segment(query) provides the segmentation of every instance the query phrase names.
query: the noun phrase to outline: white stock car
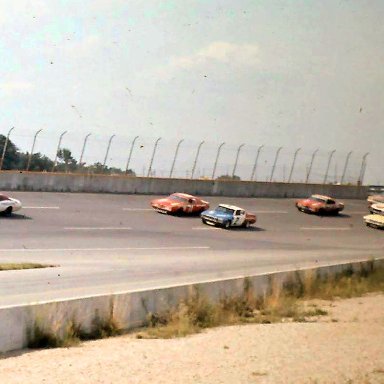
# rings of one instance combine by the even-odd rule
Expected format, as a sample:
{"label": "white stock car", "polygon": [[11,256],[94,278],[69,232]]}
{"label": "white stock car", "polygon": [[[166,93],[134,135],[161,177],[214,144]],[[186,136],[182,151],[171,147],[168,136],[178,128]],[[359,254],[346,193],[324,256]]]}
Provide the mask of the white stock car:
{"label": "white stock car", "polygon": [[3,194],[0,194],[0,213],[2,213],[6,215],[10,215],[14,212],[19,211],[22,207],[22,205],[20,201],[16,199],[11,198]]}
{"label": "white stock car", "polygon": [[369,209],[370,213],[373,214],[384,215],[384,203],[375,203],[377,204],[372,204]]}

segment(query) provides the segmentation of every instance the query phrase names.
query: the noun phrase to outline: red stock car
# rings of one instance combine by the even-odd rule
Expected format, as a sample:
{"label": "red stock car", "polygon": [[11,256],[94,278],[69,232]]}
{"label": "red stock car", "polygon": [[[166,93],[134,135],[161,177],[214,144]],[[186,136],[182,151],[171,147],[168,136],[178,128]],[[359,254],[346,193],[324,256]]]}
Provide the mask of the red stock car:
{"label": "red stock car", "polygon": [[300,211],[308,213],[313,213],[322,215],[325,214],[337,214],[344,209],[344,204],[337,201],[328,196],[318,195],[313,195],[306,199],[299,200],[296,202],[296,206]]}
{"label": "red stock car", "polygon": [[198,214],[209,208],[209,203],[201,199],[191,195],[183,193],[175,193],[165,198],[158,199],[151,201],[151,205],[154,209],[160,213],[169,214]]}

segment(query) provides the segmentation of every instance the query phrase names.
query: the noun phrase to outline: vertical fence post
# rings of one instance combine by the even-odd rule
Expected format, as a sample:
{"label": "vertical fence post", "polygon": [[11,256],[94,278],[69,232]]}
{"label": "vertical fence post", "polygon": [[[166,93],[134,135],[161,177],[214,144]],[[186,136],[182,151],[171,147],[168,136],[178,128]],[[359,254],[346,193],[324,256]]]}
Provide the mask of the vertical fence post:
{"label": "vertical fence post", "polygon": [[275,158],[271,173],[270,178],[270,180],[268,181],[272,182],[273,177],[274,173],[278,158],[279,154],[283,147],[279,147],[276,152]]}
{"label": "vertical fence post", "polygon": [[28,160],[26,170],[27,171],[29,171],[30,166],[32,157],[34,150],[35,145],[38,134],[43,130],[41,129],[40,129],[35,133],[34,137],[30,154],[29,153]]}
{"label": "vertical fence post", "polygon": [[127,174],[128,172],[131,159],[135,143],[139,137],[140,136],[135,136],[131,144],[131,146],[128,159],[127,161],[125,173]]}
{"label": "vertical fence post", "polygon": [[8,145],[9,139],[11,133],[14,129],[14,127],[12,127],[8,132],[4,145],[2,154],[0,162],[0,169],[1,171],[3,166],[6,150]]}
{"label": "vertical fence post", "polygon": [[326,184],[328,176],[328,174],[331,162],[333,156],[336,151],[337,150],[332,150],[329,155],[327,166],[323,182],[323,184]]}
{"label": "vertical fence post", "polygon": [[346,172],[350,157],[352,153],[352,151],[350,151],[347,155],[343,171],[341,179],[340,184],[343,184],[345,178]]}
{"label": "vertical fence post", "polygon": [[60,135],[57,148],[54,161],[52,169],[52,172],[54,172],[56,167],[57,161],[58,153],[60,149],[61,144],[63,136],[68,132],[66,131],[65,131]]}
{"label": "vertical fence post", "polygon": [[108,144],[106,151],[106,152],[103,164],[103,172],[105,169],[106,165],[108,156],[112,141],[115,136],[115,134],[113,134],[110,138]]}
{"label": "vertical fence post", "polygon": [[150,174],[151,172],[154,159],[158,144],[161,139],[161,137],[159,137],[156,141],[154,147],[148,170],[147,177],[150,177]]}
{"label": "vertical fence post", "polygon": [[308,183],[314,161],[316,155],[319,150],[320,149],[316,149],[313,153],[312,155],[310,164],[308,170],[306,177],[306,179],[305,183]]}
{"label": "vertical fence post", "polygon": [[80,168],[82,165],[83,156],[85,151],[86,145],[88,139],[91,134],[92,133],[90,133],[86,135],[84,141],[82,149],[80,158],[79,163]]}
{"label": "vertical fence post", "polygon": [[220,144],[218,148],[214,164],[212,175],[212,180],[214,179],[216,170],[219,157],[222,147],[225,145],[225,142],[224,142]]}
{"label": "vertical fence post", "polygon": [[241,149],[245,144],[240,144],[242,145],[238,145],[240,146],[238,147],[235,161],[232,173],[232,179],[235,175],[235,173],[237,168],[238,160]]}
{"label": "vertical fence post", "polygon": [[169,178],[171,178],[173,173],[176,160],[178,154],[179,148],[181,144],[184,140],[185,139],[181,139],[178,143],[176,148],[172,164],[169,176]]}
{"label": "vertical fence post", "polygon": [[204,143],[204,141],[203,141],[199,143],[196,154],[194,161],[194,162],[191,174],[191,179],[193,179],[195,170],[199,155],[201,147]]}
{"label": "vertical fence post", "polygon": [[252,171],[250,180],[253,181],[254,181],[254,177],[256,173],[257,165],[261,150],[264,148],[264,145],[260,145],[258,148],[256,157],[254,165]]}
{"label": "vertical fence post", "polygon": [[358,181],[358,185],[362,185],[364,177],[366,166],[366,159],[369,154],[369,152],[368,152],[364,154],[362,160],[361,168]]}
{"label": "vertical fence post", "polygon": [[302,148],[299,148],[295,151],[292,164],[288,180],[288,183],[292,182],[291,181],[292,176],[294,169],[295,164],[297,155],[298,153],[301,149]]}

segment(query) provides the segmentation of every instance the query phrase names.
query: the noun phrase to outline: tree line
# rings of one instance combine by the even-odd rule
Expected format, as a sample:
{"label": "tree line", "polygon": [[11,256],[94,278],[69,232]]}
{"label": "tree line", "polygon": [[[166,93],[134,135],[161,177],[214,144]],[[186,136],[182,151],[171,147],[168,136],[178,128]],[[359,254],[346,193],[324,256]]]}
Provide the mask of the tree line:
{"label": "tree line", "polygon": [[[27,152],[23,152],[9,139],[5,150],[2,170],[26,170],[40,172],[49,172],[54,171],[58,172],[75,173],[75,172],[101,174],[127,174],[135,177],[135,172],[130,169],[126,172],[119,168],[105,166],[99,162],[86,166],[86,163],[80,163],[74,158],[70,149],[66,148],[59,149],[57,153],[57,160],[56,164],[52,159],[45,155],[38,152],[31,155]],[[6,136],[0,134],[0,156],[2,156],[6,140]]]}

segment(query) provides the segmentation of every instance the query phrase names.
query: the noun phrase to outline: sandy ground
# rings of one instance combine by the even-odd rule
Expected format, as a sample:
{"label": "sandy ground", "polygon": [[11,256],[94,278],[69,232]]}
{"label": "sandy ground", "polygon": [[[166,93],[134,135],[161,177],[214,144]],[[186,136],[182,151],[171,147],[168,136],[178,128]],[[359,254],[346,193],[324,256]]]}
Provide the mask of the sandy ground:
{"label": "sandy ground", "polygon": [[366,297],[343,300],[322,304],[330,314],[315,323],[290,323],[223,327],[181,339],[165,340],[140,340],[131,335],[111,339],[85,343],[80,346],[67,349],[24,351],[0,359],[0,384],[24,383],[77,383],[165,383],[169,384],[192,383],[232,384],[243,383],[384,383],[384,295],[371,295]]}

